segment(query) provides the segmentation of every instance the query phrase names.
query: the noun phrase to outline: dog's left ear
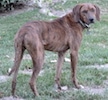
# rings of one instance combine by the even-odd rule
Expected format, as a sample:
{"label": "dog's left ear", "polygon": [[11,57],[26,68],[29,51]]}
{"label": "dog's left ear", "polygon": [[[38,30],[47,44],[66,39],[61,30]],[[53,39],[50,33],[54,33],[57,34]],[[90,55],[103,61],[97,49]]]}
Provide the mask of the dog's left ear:
{"label": "dog's left ear", "polygon": [[96,9],[96,18],[99,22],[100,20],[100,8],[98,6],[94,5],[94,6]]}

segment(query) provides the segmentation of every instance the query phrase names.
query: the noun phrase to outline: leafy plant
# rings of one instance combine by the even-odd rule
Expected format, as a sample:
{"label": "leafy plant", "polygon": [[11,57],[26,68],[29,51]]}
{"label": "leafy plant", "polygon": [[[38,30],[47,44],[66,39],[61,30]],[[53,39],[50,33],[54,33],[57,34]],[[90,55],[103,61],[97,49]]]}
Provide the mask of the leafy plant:
{"label": "leafy plant", "polygon": [[1,12],[5,11],[9,11],[14,9],[14,4],[18,4],[17,3],[22,1],[22,2],[26,0],[1,0],[0,3],[0,11],[3,11]]}

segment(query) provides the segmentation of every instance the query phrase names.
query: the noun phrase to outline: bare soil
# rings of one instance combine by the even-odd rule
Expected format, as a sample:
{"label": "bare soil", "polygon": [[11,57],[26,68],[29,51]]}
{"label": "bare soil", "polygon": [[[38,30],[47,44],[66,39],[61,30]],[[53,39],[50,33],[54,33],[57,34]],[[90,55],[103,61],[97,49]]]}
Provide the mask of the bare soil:
{"label": "bare soil", "polygon": [[0,100],[23,100],[25,99],[19,98],[15,98],[12,96],[8,96],[10,97],[4,97],[1,99]]}

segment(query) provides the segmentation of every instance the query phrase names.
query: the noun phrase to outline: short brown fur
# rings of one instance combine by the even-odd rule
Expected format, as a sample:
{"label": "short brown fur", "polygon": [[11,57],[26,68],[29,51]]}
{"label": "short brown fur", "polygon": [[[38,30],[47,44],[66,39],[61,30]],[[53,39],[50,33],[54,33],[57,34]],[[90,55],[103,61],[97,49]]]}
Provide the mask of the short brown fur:
{"label": "short brown fur", "polygon": [[54,20],[50,22],[40,21],[35,21],[29,22],[22,26],[17,33],[15,37],[15,43],[14,41],[15,47],[15,59],[14,64],[11,71],[9,73],[10,76],[14,71],[14,74],[12,84],[12,95],[15,96],[16,80],[17,75],[21,60],[22,60],[23,54],[25,50],[26,49],[29,53],[32,59],[33,65],[33,71],[32,76],[29,83],[32,90],[35,96],[38,96],[37,88],[35,86],[35,81],[43,65],[44,59],[44,51],[47,50],[55,52],[58,52],[58,57],[56,70],[55,81],[57,85],[58,89],[61,89],[60,80],[62,65],[62,64],[64,60],[64,56],[66,52],[69,48],[70,51],[71,67],[72,76],[71,77],[74,84],[76,88],[80,88],[80,86],[77,81],[76,76],[76,69],[78,58],[78,51],[81,43],[82,37],[82,31],[88,27],[84,27],[79,21],[80,20],[84,23],[88,24],[88,25],[94,22],[95,19],[99,20],[100,11],[98,7],[95,5],[87,3],[83,3],[85,4],[79,4],[74,7],[72,12],[71,12],[60,18]]}

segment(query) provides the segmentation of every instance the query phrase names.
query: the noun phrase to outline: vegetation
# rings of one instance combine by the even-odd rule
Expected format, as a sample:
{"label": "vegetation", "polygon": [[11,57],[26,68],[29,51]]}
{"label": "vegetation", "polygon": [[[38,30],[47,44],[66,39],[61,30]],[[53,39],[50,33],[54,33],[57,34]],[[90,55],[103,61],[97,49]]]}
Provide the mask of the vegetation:
{"label": "vegetation", "polygon": [[0,0],[0,12],[9,11],[14,9],[16,5],[18,5],[19,2],[22,2],[23,5],[24,1],[27,1],[25,0]]}
{"label": "vegetation", "polygon": [[[52,7],[51,5],[52,9],[59,10],[64,10],[73,8],[77,3],[86,2],[90,2],[98,5],[101,9],[101,21],[97,22],[93,25],[92,25],[90,30],[90,34],[86,34],[86,29],[83,33],[83,38],[81,47],[79,53],[79,57],[77,75],[78,80],[80,84],[84,85],[84,87],[94,88],[96,89],[101,88],[105,88],[105,91],[101,94],[94,94],[94,95],[89,93],[90,89],[89,88],[87,92],[80,90],[76,90],[73,85],[70,78],[71,75],[70,70],[70,66],[69,62],[64,62],[63,70],[62,74],[61,83],[64,87],[64,84],[70,88],[65,92],[56,92],[54,89],[54,83],[55,67],[55,63],[50,62],[53,60],[57,59],[57,57],[56,53],[54,53],[46,51],[45,56],[45,63],[43,68],[41,69],[44,71],[43,75],[39,76],[37,81],[37,85],[40,96],[41,97],[38,97],[34,98],[33,94],[31,91],[28,83],[31,75],[19,73],[18,75],[17,86],[17,92],[16,90],[17,95],[25,99],[26,100],[107,100],[108,96],[107,94],[108,94],[107,84],[105,84],[105,81],[108,80],[108,69],[103,67],[99,69],[95,66],[99,65],[103,65],[108,63],[108,34],[107,30],[108,26],[108,13],[107,15],[108,8],[108,4],[107,0],[95,0],[91,1],[87,0],[66,0],[68,1],[63,4],[60,2],[61,3],[57,3],[53,6]],[[7,74],[7,70],[12,67],[13,63],[14,55],[14,46],[13,40],[15,35],[17,31],[25,22],[33,20],[47,20],[54,19],[54,17],[51,17],[41,14],[38,9],[34,9],[34,10],[27,11],[23,13],[10,15],[11,16],[0,17],[0,75],[5,75]],[[10,96],[11,94],[11,76],[8,81],[0,83],[0,92],[3,92],[3,97]],[[32,67],[32,61],[28,59],[24,59],[21,64],[20,69],[20,70],[24,70],[27,68]],[[69,58],[69,54],[67,52],[66,57]],[[25,57],[27,54],[27,52],[25,52]],[[91,65],[95,67],[90,67]]]}

